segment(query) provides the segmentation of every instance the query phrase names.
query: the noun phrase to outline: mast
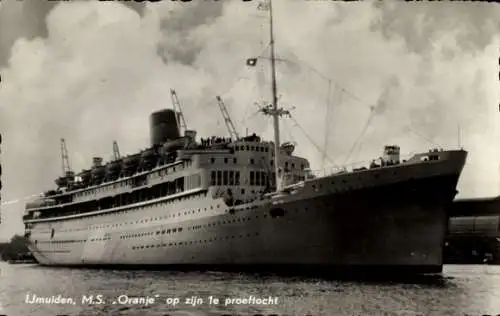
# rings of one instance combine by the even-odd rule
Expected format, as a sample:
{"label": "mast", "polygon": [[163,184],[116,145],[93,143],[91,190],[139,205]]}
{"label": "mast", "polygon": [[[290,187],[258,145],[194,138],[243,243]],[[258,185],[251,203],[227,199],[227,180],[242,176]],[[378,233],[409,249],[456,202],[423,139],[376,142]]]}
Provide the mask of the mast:
{"label": "mast", "polygon": [[275,45],[273,23],[272,0],[268,0],[269,8],[270,30],[270,55],[271,63],[272,93],[272,109],[271,113],[273,117],[274,137],[274,161],[275,171],[276,191],[281,191],[281,186],[279,174],[280,166],[280,161],[279,157],[280,153],[280,138],[279,119],[280,113],[278,107],[277,86],[276,73],[275,50]]}

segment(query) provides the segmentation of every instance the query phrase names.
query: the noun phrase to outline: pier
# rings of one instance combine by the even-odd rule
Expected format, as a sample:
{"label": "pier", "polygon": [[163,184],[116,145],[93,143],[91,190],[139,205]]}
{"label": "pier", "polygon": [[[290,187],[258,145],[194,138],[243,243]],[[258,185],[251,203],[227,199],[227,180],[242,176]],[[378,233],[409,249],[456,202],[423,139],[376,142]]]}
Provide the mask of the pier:
{"label": "pier", "polygon": [[463,199],[455,200],[449,212],[449,222],[448,233],[445,244],[444,253],[445,263],[450,264],[500,264],[500,196],[485,198]]}

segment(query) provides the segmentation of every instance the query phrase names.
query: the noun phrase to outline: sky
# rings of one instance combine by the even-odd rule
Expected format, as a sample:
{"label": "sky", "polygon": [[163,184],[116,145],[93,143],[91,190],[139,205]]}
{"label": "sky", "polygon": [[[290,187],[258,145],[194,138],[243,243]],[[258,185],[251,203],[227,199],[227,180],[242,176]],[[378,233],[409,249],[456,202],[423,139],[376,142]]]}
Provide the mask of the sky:
{"label": "sky", "polygon": [[[270,102],[268,28],[267,13],[256,9],[258,1],[201,1],[189,3],[166,1],[153,3],[80,1],[64,2],[2,0],[0,4],[0,131],[3,137],[1,160],[3,168],[0,241],[23,231],[22,216],[25,200],[13,201],[53,188],[55,179],[61,175],[60,137],[65,137],[72,169],[76,171],[89,167],[93,156],[111,157],[113,140],[117,141],[122,154],[132,153],[149,146],[149,116],[152,111],[171,107],[170,88],[175,88],[181,101],[188,128],[197,130],[199,136],[228,135],[215,99],[218,94],[222,97],[240,134],[255,132],[272,140],[270,119],[257,114],[258,106]],[[368,161],[380,156],[384,144],[399,144],[403,153],[410,154],[436,147],[453,148],[462,147],[469,151],[469,158],[459,183],[459,197],[497,196],[500,187],[498,110],[499,98],[498,64],[500,37],[500,7],[490,3],[444,2],[351,2],[274,0],[279,103],[292,111],[292,118],[281,120],[281,141],[297,141],[296,153],[309,159],[313,169],[339,164]],[[257,67],[246,67],[245,60],[260,55]],[[324,164],[323,151],[328,158]]]}

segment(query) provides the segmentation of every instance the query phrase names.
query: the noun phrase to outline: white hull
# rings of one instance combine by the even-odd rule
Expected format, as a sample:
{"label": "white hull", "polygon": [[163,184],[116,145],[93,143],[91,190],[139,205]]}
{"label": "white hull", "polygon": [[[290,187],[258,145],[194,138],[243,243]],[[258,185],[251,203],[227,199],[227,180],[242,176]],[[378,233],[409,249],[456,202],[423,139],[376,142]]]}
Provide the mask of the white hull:
{"label": "white hull", "polygon": [[[195,197],[102,215],[34,224],[31,237],[31,250],[40,264],[49,265],[173,265],[181,264],[222,265],[228,264],[251,265],[297,264],[302,265],[411,267],[440,271],[442,267],[442,252],[447,219],[447,208],[454,198],[456,185],[461,169],[460,163],[444,163],[416,165],[397,175],[392,168],[376,170],[379,176],[373,177],[374,171],[332,176],[313,181],[297,194],[235,207],[233,213],[220,199],[214,200],[203,193]],[[283,216],[273,217],[273,210],[286,210]],[[87,229],[96,224],[104,227]],[[52,227],[55,233],[51,239]]]}

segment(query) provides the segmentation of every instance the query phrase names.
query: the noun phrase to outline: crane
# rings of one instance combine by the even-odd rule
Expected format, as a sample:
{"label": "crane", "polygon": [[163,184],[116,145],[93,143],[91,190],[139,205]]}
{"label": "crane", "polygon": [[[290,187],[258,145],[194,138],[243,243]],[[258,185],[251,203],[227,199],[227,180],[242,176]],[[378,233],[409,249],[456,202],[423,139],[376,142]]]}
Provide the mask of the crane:
{"label": "crane", "polygon": [[226,125],[228,129],[230,136],[233,140],[233,141],[239,139],[239,136],[233,123],[230,117],[226,107],[221,97],[217,96],[216,98],[223,117]]}
{"label": "crane", "polygon": [[59,188],[64,187],[71,187],[75,180],[75,175],[73,171],[71,171],[68,152],[66,146],[65,139],[61,138],[60,142],[62,161],[62,167],[63,175],[57,179],[56,180],[56,184],[57,184]]}
{"label": "crane", "polygon": [[181,134],[185,134],[187,128],[183,113],[175,90],[174,89],[170,89],[171,97],[173,106],[176,113],[176,120],[180,130]]}
{"label": "crane", "polygon": [[115,160],[119,160],[121,158],[120,155],[119,148],[117,142],[118,141],[113,141],[113,150],[114,158]]}
{"label": "crane", "polygon": [[60,140],[61,146],[62,166],[63,175],[70,176],[72,173],[70,166],[68,151],[67,150],[65,140],[64,138],[61,138],[61,142]]}

